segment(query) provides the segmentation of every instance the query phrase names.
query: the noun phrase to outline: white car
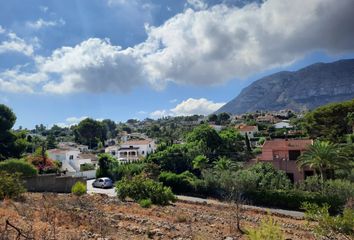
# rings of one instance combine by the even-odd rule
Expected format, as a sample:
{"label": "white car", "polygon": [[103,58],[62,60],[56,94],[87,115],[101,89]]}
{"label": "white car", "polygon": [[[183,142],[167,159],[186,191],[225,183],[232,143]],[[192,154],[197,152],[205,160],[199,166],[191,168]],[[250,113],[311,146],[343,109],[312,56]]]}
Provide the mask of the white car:
{"label": "white car", "polygon": [[113,186],[113,182],[110,178],[106,177],[101,177],[103,178],[99,178],[95,180],[92,184],[93,187],[100,188],[112,188]]}

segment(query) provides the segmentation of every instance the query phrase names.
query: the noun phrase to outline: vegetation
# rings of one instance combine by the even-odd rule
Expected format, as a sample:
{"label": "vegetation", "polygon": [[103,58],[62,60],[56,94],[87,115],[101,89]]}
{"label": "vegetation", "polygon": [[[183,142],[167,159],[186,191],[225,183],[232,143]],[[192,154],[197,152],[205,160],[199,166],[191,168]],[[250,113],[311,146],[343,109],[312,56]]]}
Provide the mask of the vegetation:
{"label": "vegetation", "polygon": [[27,147],[27,142],[22,133],[16,133],[10,129],[15,125],[16,117],[12,110],[6,106],[0,103],[0,161],[10,158],[20,158],[25,151]]}
{"label": "vegetation", "polygon": [[94,164],[88,163],[84,163],[86,164],[81,164],[80,167],[80,171],[86,171],[95,170],[95,168]]}
{"label": "vegetation", "polygon": [[321,178],[323,181],[326,177],[326,170],[333,170],[337,168],[345,168],[349,166],[349,162],[347,158],[343,154],[340,150],[337,145],[326,141],[315,141],[313,145],[311,145],[307,151],[299,157],[298,162],[299,167],[303,167],[307,166],[319,172]]}
{"label": "vegetation", "polygon": [[330,141],[336,143],[345,141],[346,134],[352,133],[353,127],[352,113],[354,112],[354,100],[344,102],[328,104],[324,106],[318,108],[308,113],[304,118],[304,125],[307,132],[312,139],[317,139]]}
{"label": "vegetation", "polygon": [[152,204],[152,203],[151,199],[143,199],[139,201],[139,205],[143,208],[150,208]]}
{"label": "vegetation", "polygon": [[279,226],[276,222],[272,217],[269,216],[265,219],[263,219],[259,227],[255,229],[249,229],[247,233],[247,236],[249,240],[285,240],[284,234],[282,232]]}
{"label": "vegetation", "polygon": [[354,209],[350,208],[345,208],[341,215],[333,216],[330,215],[329,211],[330,205],[326,204],[319,206],[317,204],[313,204],[305,202],[302,207],[305,211],[305,218],[310,221],[317,221],[318,225],[315,226],[314,231],[316,235],[324,237],[328,239],[332,239],[333,233],[338,234],[344,234],[343,238],[351,239],[354,235]]}
{"label": "vegetation", "polygon": [[0,171],[5,171],[11,174],[12,173],[20,173],[22,177],[29,177],[34,176],[37,174],[37,170],[33,165],[22,159],[12,159],[1,162],[0,163]]}
{"label": "vegetation", "polygon": [[86,184],[80,181],[79,181],[77,182],[73,185],[73,186],[71,190],[72,194],[76,195],[77,196],[81,196],[85,194],[86,194],[87,191]]}
{"label": "vegetation", "polygon": [[6,198],[15,199],[21,196],[21,194],[25,192],[26,191],[23,185],[21,178],[20,179],[21,174],[17,173],[15,173],[11,174],[5,171],[0,171],[0,200],[2,200]]}
{"label": "vegetation", "polygon": [[161,205],[165,205],[172,201],[172,202],[176,200],[176,198],[169,187],[163,187],[162,183],[156,182],[150,179],[145,179],[142,175],[136,176],[129,180],[125,178],[121,180],[116,183],[116,191],[117,195],[120,199],[124,200],[128,197],[138,202],[145,199],[150,199],[153,204]]}

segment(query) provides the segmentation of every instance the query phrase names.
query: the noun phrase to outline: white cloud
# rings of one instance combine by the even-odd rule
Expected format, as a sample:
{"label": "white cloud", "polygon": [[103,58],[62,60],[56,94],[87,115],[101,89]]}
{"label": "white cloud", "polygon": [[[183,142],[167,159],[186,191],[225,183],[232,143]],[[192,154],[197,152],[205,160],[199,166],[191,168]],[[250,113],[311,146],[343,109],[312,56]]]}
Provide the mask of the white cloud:
{"label": "white cloud", "polygon": [[[77,92],[125,92],[135,87],[147,83],[157,89],[162,89],[171,81],[179,84],[210,85],[221,84],[231,79],[240,79],[272,68],[286,66],[315,51],[323,51],[334,55],[354,51],[354,15],[352,11],[354,4],[354,0],[343,0],[339,1],[327,0],[269,0],[261,4],[250,4],[240,8],[223,5],[218,5],[202,10],[195,11],[190,8],[166,21],[163,25],[156,27],[146,26],[147,40],[131,48],[123,49],[119,46],[112,45],[108,40],[94,38],[88,39],[73,47],[63,47],[56,50],[48,57],[36,57],[36,70],[51,79],[47,81],[41,81],[37,87],[46,92],[63,94]],[[11,50],[22,52],[28,55],[33,55],[33,46],[28,44],[23,40],[13,36],[12,41],[0,43],[0,53]],[[109,0],[108,4],[134,4],[124,0]],[[134,3],[143,2],[140,0],[134,0]]]}
{"label": "white cloud", "polygon": [[120,46],[112,46],[108,40],[94,39],[89,39],[74,47],[65,47],[55,50],[51,56],[47,58],[39,58],[37,62],[40,71],[50,74],[53,73],[59,75],[59,79],[49,82],[43,86],[44,91],[56,93],[67,93],[85,91],[91,92],[118,91],[122,92],[130,90],[132,86],[138,85],[142,83],[142,70],[133,55],[131,49],[122,50]]}
{"label": "white cloud", "polygon": [[182,115],[185,116],[197,114],[200,115],[207,115],[214,112],[226,103],[215,103],[204,98],[197,99],[191,98],[188,99],[180,103],[174,108],[170,110],[174,115],[178,116]]}
{"label": "white cloud", "polygon": [[157,110],[151,113],[150,112],[150,117],[155,118],[161,118],[167,116],[183,116],[196,115],[194,114],[201,115],[207,115],[212,113],[219,109],[219,108],[225,104],[226,103],[215,103],[212,101],[202,98],[198,99],[190,98],[178,104],[173,108],[169,110]]}
{"label": "white cloud", "polygon": [[330,54],[337,54],[354,50],[354,15],[352,11],[354,7],[354,1],[350,0],[337,1],[327,0],[269,0],[262,4],[253,4],[240,8],[219,5],[200,11],[195,11],[188,9],[183,13],[176,15],[161,26],[147,28],[148,39],[138,47],[144,54],[143,60],[145,69],[152,80],[158,86],[168,81],[186,84],[208,85],[219,84],[234,78],[242,78],[275,67],[286,66],[302,58],[307,54],[317,50],[323,50]]}
{"label": "white cloud", "polygon": [[[25,41],[25,40],[19,37],[14,33],[10,32],[6,34],[7,39],[1,42],[0,43],[0,55],[1,53],[12,52],[18,52],[28,56],[32,55],[34,51],[34,45]],[[0,30],[4,33],[7,32],[3,29]],[[37,46],[38,42],[37,43],[35,39],[34,41]]]}
{"label": "white cloud", "polygon": [[0,34],[1,34],[5,33],[5,29],[0,25]]}
{"label": "white cloud", "polygon": [[85,116],[81,116],[83,117],[70,117],[66,118],[66,122],[70,124],[77,124],[83,120],[89,117]]}
{"label": "white cloud", "polygon": [[150,117],[156,119],[168,116],[171,116],[172,115],[171,112],[170,112],[166,110],[157,110],[155,111],[150,113]]}
{"label": "white cloud", "polygon": [[203,1],[205,0],[187,0],[187,7],[188,5],[190,6],[196,10],[200,10],[208,8],[208,4]]}
{"label": "white cloud", "polygon": [[177,99],[172,99],[168,102],[173,103],[175,103],[179,100]]}
{"label": "white cloud", "polygon": [[41,6],[39,7],[40,11],[43,11],[41,12],[46,13],[47,12],[49,8],[46,6]]}
{"label": "white cloud", "polygon": [[26,26],[32,29],[37,30],[47,27],[61,26],[65,25],[66,22],[62,19],[60,19],[56,21],[46,21],[41,18],[37,20],[32,22],[31,21],[27,22],[26,21]]}

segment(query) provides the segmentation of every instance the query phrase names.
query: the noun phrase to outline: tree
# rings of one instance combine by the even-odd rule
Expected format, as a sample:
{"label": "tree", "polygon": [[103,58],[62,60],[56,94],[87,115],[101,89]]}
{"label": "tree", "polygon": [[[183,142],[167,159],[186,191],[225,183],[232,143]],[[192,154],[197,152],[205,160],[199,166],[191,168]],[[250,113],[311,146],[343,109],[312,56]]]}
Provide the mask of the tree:
{"label": "tree", "polygon": [[208,122],[216,122],[218,120],[218,116],[216,114],[212,114],[208,116]]}
{"label": "tree", "polygon": [[100,154],[98,158],[98,162],[99,168],[97,171],[96,176],[99,177],[111,177],[111,173],[110,172],[112,164],[115,160],[111,155],[107,154]]}
{"label": "tree", "polygon": [[351,133],[352,129],[351,120],[351,115],[354,111],[354,100],[347,101],[338,103],[332,103],[318,108],[312,111],[305,115],[304,120],[304,126],[307,132],[311,138],[315,139],[319,138],[322,140],[330,141],[335,143],[342,142],[345,135]]}
{"label": "tree", "polygon": [[252,150],[249,138],[247,132],[245,135],[245,142],[248,153],[249,152],[253,151]]}
{"label": "tree", "polygon": [[2,133],[11,129],[15,123],[16,119],[16,117],[12,110],[5,105],[1,104],[0,105],[0,133]]}
{"label": "tree", "polygon": [[12,110],[6,106],[0,103],[0,161],[12,157],[16,158],[20,158],[27,148],[27,144],[26,137],[23,133],[21,130],[18,134],[12,131],[11,128],[15,125],[16,117]]}
{"label": "tree", "polygon": [[224,112],[225,113],[220,113],[218,116],[218,121],[219,119],[220,123],[224,123],[230,119],[230,115],[229,114]]}
{"label": "tree", "polygon": [[99,141],[104,141],[105,139],[105,130],[101,122],[95,120],[90,118],[86,118],[79,123],[76,129],[78,134],[79,141],[85,144],[88,144],[90,148],[95,147],[96,147]]}
{"label": "tree", "polygon": [[193,131],[188,134],[186,140],[190,143],[202,141],[206,143],[207,148],[213,153],[214,152],[219,148],[222,143],[222,141],[220,137],[216,131],[213,128],[206,124],[203,124],[193,129]]}
{"label": "tree", "polygon": [[198,156],[194,158],[193,163],[193,169],[203,170],[204,169],[207,167],[208,161],[207,157],[204,155],[198,155]]}
{"label": "tree", "polygon": [[117,127],[115,122],[109,119],[106,119],[102,121],[102,123],[106,130],[107,134],[106,138],[114,138],[116,137],[118,132],[117,131]]}
{"label": "tree", "polygon": [[227,156],[234,159],[238,159],[239,161],[240,155],[241,154],[244,148],[244,143],[243,141],[244,137],[235,130],[237,129],[232,128],[228,128],[223,130],[219,133],[219,135],[222,141],[219,152],[223,155]]}
{"label": "tree", "polygon": [[56,148],[57,145],[56,142],[55,136],[53,134],[49,134],[46,139],[46,144],[48,149],[52,149]]}
{"label": "tree", "polygon": [[326,176],[326,171],[337,168],[345,168],[349,165],[348,160],[339,150],[338,145],[331,143],[327,141],[320,141],[316,140],[314,144],[310,146],[308,150],[305,152],[298,158],[297,163],[300,168],[307,166],[311,168],[316,170],[317,173],[319,173],[322,181],[322,183]]}

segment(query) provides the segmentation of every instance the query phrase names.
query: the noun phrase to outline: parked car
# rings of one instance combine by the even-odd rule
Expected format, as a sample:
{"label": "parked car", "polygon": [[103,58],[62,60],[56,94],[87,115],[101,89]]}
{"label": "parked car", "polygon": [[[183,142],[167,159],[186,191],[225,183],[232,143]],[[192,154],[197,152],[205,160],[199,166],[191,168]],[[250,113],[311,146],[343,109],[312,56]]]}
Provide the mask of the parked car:
{"label": "parked car", "polygon": [[95,180],[92,184],[93,187],[100,188],[112,188],[113,186],[113,182],[110,178],[106,177],[102,177],[104,178],[99,178]]}

